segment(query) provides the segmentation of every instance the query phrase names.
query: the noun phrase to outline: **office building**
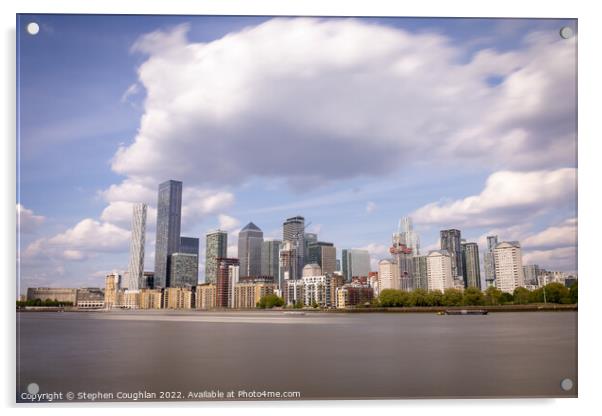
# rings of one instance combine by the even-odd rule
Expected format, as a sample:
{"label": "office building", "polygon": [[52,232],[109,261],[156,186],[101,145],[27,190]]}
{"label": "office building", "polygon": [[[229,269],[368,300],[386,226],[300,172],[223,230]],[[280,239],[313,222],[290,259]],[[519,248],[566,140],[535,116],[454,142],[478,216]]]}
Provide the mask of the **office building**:
{"label": "office building", "polygon": [[378,287],[379,293],[386,289],[392,289],[399,290],[401,285],[399,273],[399,268],[395,260],[396,259],[381,259],[378,264],[379,269],[378,272]]}
{"label": "office building", "polygon": [[477,243],[471,242],[461,243],[462,251],[462,255],[464,274],[464,287],[475,287],[481,289],[481,278],[480,269],[479,252]]}
{"label": "office building", "polygon": [[491,287],[495,286],[495,267],[493,250],[497,246],[498,242],[498,235],[493,235],[491,236],[487,236],[487,248],[483,256],[484,262],[484,268],[486,287]]}
{"label": "office building", "polygon": [[400,285],[399,289],[406,291],[412,291],[414,288],[413,267],[414,269],[413,258],[414,257],[412,248],[407,246],[402,238],[402,233],[394,233],[392,240],[392,245],[390,248],[390,253],[392,254],[396,264],[399,269],[398,275],[400,280]]}
{"label": "office building", "polygon": [[493,250],[495,267],[495,286],[503,292],[512,293],[518,287],[522,287],[525,285],[524,280],[522,257],[522,253],[520,243],[516,241],[498,243]]}
{"label": "office building", "polygon": [[80,309],[99,309],[104,307],[104,290],[99,288],[80,288],[76,290],[76,301],[75,306]]}
{"label": "office building", "polygon": [[461,238],[461,234],[460,230],[454,229],[450,229],[446,230],[440,230],[440,236],[441,250],[446,250],[449,254],[451,260],[452,274],[453,278],[464,278],[464,274],[462,261]]}
{"label": "office building", "polygon": [[226,258],[227,254],[228,236],[226,232],[219,229],[206,234],[206,248],[205,271],[205,283],[216,283],[217,279],[218,263],[217,258]]}
{"label": "office building", "polygon": [[309,246],[318,242],[318,235],[315,233],[304,233],[304,265],[310,263],[311,261],[309,257]]}
{"label": "office building", "polygon": [[317,241],[308,245],[308,258],[307,263],[317,263],[321,268],[323,274],[331,274],[335,272],[336,268],[336,248],[333,243]]}
{"label": "office building", "polygon": [[157,215],[154,280],[154,286],[158,288],[169,287],[169,269],[170,255],[179,251],[180,245],[181,212],[182,192],[182,182],[171,180],[160,184],[159,188],[157,206]]}
{"label": "office building", "polygon": [[216,307],[221,308],[229,308],[233,307],[233,300],[234,284],[238,283],[239,275],[239,260],[235,258],[217,258],[217,280]]}
{"label": "office building", "polygon": [[538,277],[540,273],[540,269],[539,266],[535,264],[530,264],[532,265],[527,265],[523,266],[523,271],[524,275],[525,285],[535,286],[538,285]]}
{"label": "office building", "polygon": [[438,290],[442,292],[448,288],[454,288],[454,278],[452,272],[452,259],[450,254],[445,250],[436,250],[430,252],[427,256],[427,286],[429,291]]}
{"label": "office building", "polygon": [[198,282],[198,255],[178,252],[171,254],[170,259],[170,287],[187,287],[196,286]]}
{"label": "office building", "polygon": [[305,261],[305,224],[304,217],[300,216],[296,216],[287,219],[283,224],[283,242],[287,241],[291,243],[295,253],[296,265],[294,269],[295,274],[292,278],[297,279],[301,278],[301,274]]}
{"label": "office building", "polygon": [[427,256],[416,256],[412,258],[413,263],[413,267],[414,285],[415,289],[421,289],[428,290],[427,260]]}
{"label": "office building", "polygon": [[370,271],[370,256],[368,250],[356,249],[342,249],[342,271],[346,281],[350,283],[353,277],[367,276]]}
{"label": "office building", "polygon": [[287,280],[297,280],[300,276],[297,271],[298,265],[298,257],[296,253],[296,249],[293,242],[289,241],[284,241],[279,253],[279,274],[278,283],[281,290],[284,288],[284,282]]}
{"label": "office building", "polygon": [[262,258],[261,275],[266,276],[272,276],[276,282],[278,282],[279,274],[279,253],[281,248],[282,242],[279,240],[273,240],[269,241],[264,241],[262,245],[262,250],[261,254]]}
{"label": "office building", "polygon": [[180,239],[180,247],[179,252],[181,253],[194,254],[199,255],[199,238],[181,236]]}
{"label": "office building", "polygon": [[250,222],[239,231],[238,242],[238,256],[240,263],[240,275],[243,277],[249,276],[256,277],[261,275],[263,235],[263,231],[252,222]]}
{"label": "office building", "polygon": [[77,295],[77,289],[71,288],[49,288],[40,287],[36,288],[27,288],[27,300],[34,300],[38,299],[42,301],[50,300],[72,305],[76,305]]}
{"label": "office building", "polygon": [[147,205],[143,203],[134,203],[133,207],[130,246],[130,254],[128,272],[128,278],[125,283],[125,287],[131,290],[137,290],[144,286],[144,275],[145,234],[147,211]]}

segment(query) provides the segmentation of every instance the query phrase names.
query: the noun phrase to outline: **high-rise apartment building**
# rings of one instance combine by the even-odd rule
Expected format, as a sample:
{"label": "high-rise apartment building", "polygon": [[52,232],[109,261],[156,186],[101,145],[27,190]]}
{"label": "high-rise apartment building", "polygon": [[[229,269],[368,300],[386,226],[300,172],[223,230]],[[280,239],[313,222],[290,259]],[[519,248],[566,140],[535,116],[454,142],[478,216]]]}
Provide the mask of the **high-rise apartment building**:
{"label": "high-rise apartment building", "polygon": [[398,231],[393,238],[403,244],[407,247],[412,250],[412,255],[415,256],[420,255],[420,239],[418,234],[414,231],[413,226],[413,222],[411,217],[402,217],[399,222]]}
{"label": "high-rise apartment building", "polygon": [[397,262],[393,259],[384,259],[379,261],[378,268],[379,266],[378,275],[378,287],[379,293],[386,289],[394,289],[399,290],[401,285],[399,274],[399,268]]}
{"label": "high-rise apartment building", "polygon": [[452,258],[446,250],[436,250],[430,252],[427,256],[427,285],[429,291],[438,290],[442,292],[446,289],[454,287],[454,280],[452,270]]}
{"label": "high-rise apartment building", "polygon": [[274,281],[278,283],[279,273],[279,254],[282,243],[282,241],[278,240],[272,240],[268,241],[264,241],[262,245],[262,249],[261,254],[262,258],[261,271],[261,275],[266,276],[270,276],[274,277]]}
{"label": "high-rise apartment building", "polygon": [[253,277],[257,277],[261,275],[263,231],[252,222],[250,222],[239,232],[238,241],[238,256],[240,263],[240,275],[244,277],[250,276]]}
{"label": "high-rise apartment building", "polygon": [[336,248],[333,243],[325,242],[319,242],[319,241],[309,245],[308,250],[307,263],[317,263],[321,268],[323,274],[333,274],[336,269]]}
{"label": "high-rise apartment building", "polygon": [[402,233],[394,233],[392,240],[392,245],[390,248],[390,253],[392,254],[399,269],[400,289],[406,291],[410,291],[414,289],[413,266],[413,258],[414,256],[412,248],[408,247],[402,239]]}
{"label": "high-rise apartment building", "polygon": [[118,306],[118,294],[121,289],[121,276],[117,273],[111,273],[106,276],[105,280],[104,303],[104,307],[108,309]]}
{"label": "high-rise apartment building", "polygon": [[218,229],[218,230],[213,231],[206,234],[206,245],[205,268],[205,283],[217,283],[218,258],[226,258],[227,254],[228,236],[226,232]]}
{"label": "high-rise apartment building", "polygon": [[540,273],[540,269],[538,265],[536,264],[530,264],[532,265],[527,265],[523,266],[523,271],[524,275],[525,285],[529,285],[534,286],[538,285],[538,277]]}
{"label": "high-rise apartment building", "polygon": [[516,241],[498,243],[493,250],[495,266],[495,285],[500,291],[511,293],[518,287],[525,287],[522,259],[522,253],[520,243]]}
{"label": "high-rise apartment building", "polygon": [[428,290],[428,283],[427,266],[427,256],[416,256],[412,258],[413,263],[413,267],[414,285],[415,289],[421,289]]}
{"label": "high-rise apartment building", "polygon": [[461,239],[461,234],[460,230],[454,229],[450,229],[446,230],[440,230],[440,236],[441,250],[445,250],[450,254],[453,279],[454,278],[463,279],[464,275],[462,260]]}
{"label": "high-rise apartment building", "polygon": [[479,252],[477,243],[471,242],[462,243],[462,256],[465,279],[464,278],[465,287],[475,287],[481,289],[481,280],[479,256]]}
{"label": "high-rise apartment building", "polygon": [[302,275],[298,271],[298,258],[295,246],[293,242],[285,240],[279,252],[279,276],[278,281],[279,289],[282,290],[285,288],[286,281],[299,279]]}
{"label": "high-rise apartment building", "polygon": [[342,271],[346,281],[351,282],[352,278],[355,277],[367,276],[371,270],[370,267],[370,256],[368,250],[356,249],[342,249]]}
{"label": "high-rise apartment building", "polygon": [[128,279],[125,283],[125,288],[132,290],[137,290],[145,286],[143,277],[144,269],[145,237],[147,210],[147,205],[143,203],[135,203],[133,206],[130,248],[130,255],[128,271]]}
{"label": "high-rise apartment building", "polygon": [[490,287],[495,286],[495,266],[493,250],[497,246],[498,242],[498,235],[493,235],[491,236],[487,236],[487,248],[483,256],[484,262],[484,268],[486,287]]}
{"label": "high-rise apartment building", "polygon": [[296,216],[287,219],[283,224],[283,241],[290,241],[295,249],[296,260],[295,279],[300,279],[305,260],[305,222],[304,217],[300,216]]}
{"label": "high-rise apartment building", "polygon": [[155,287],[168,287],[170,255],[179,251],[180,247],[181,210],[182,194],[182,182],[173,180],[169,180],[159,185],[157,208],[157,217],[156,236],[154,282]]}
{"label": "high-rise apartment building", "polygon": [[235,258],[217,258],[217,280],[216,307],[230,308],[233,306],[234,285],[239,281],[239,260]]}

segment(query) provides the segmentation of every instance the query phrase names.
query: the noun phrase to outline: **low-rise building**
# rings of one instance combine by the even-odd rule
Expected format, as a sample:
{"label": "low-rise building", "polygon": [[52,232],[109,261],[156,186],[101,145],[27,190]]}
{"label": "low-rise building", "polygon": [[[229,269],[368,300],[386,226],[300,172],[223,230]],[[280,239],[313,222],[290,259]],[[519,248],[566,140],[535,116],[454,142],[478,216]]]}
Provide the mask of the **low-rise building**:
{"label": "low-rise building", "polygon": [[140,309],[161,309],[163,304],[163,300],[162,298],[163,294],[161,289],[152,289],[146,288],[148,289],[140,289]]}
{"label": "low-rise building", "polygon": [[163,308],[168,309],[191,309],[195,305],[194,300],[194,291],[189,287],[168,287],[163,290]]}
{"label": "low-rise building", "polygon": [[197,309],[212,309],[216,307],[217,287],[215,283],[205,283],[197,285],[196,290],[196,298],[195,303]]}
{"label": "low-rise building", "polygon": [[374,294],[373,288],[367,285],[349,284],[337,288],[336,299],[336,307],[342,309],[353,306],[360,305],[371,302],[373,298]]}
{"label": "low-rise building", "polygon": [[69,303],[75,306],[77,299],[77,289],[73,288],[56,288],[41,287],[37,288],[27,288],[27,300],[34,300],[39,299],[42,301],[50,300],[55,301]]}

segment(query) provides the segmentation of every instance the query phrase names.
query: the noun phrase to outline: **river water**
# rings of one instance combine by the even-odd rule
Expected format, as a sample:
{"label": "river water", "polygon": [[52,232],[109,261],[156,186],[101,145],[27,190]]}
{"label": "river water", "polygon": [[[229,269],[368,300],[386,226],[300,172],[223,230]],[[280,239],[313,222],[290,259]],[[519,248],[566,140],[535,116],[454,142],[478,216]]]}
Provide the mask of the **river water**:
{"label": "river water", "polygon": [[[17,401],[47,400],[49,396],[33,396],[25,393],[54,393],[54,400],[68,400],[67,393],[76,400],[241,400],[291,397],[285,399],[451,398],[500,397],[577,397],[577,312],[514,312],[492,313],[486,316],[438,316],[434,314],[374,313],[349,314],[313,313],[290,315],[275,311],[237,312],[124,311],[118,312],[17,313]],[[573,380],[573,388],[565,392],[560,386],[564,378]]]}

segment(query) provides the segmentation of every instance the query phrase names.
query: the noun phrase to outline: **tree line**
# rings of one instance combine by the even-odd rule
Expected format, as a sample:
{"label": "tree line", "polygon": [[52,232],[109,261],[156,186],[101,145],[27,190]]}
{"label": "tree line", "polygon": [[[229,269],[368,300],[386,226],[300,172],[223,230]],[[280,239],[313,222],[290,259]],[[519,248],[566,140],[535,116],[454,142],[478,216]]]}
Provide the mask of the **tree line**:
{"label": "tree line", "polygon": [[32,299],[24,301],[17,301],[16,304],[17,308],[29,306],[40,307],[58,307],[73,306],[73,303],[68,301],[61,301],[49,299],[44,300],[40,299]]}
{"label": "tree line", "polygon": [[487,288],[484,292],[477,288],[471,287],[462,290],[450,288],[442,292],[437,290],[433,291],[427,291],[423,289],[416,289],[410,292],[393,289],[385,289],[380,293],[373,306],[390,307],[450,306],[488,306],[544,303],[573,304],[578,304],[578,288],[576,282],[569,288],[559,283],[550,283],[545,286],[531,291],[523,287],[516,288],[513,293],[503,292],[494,287]]}

